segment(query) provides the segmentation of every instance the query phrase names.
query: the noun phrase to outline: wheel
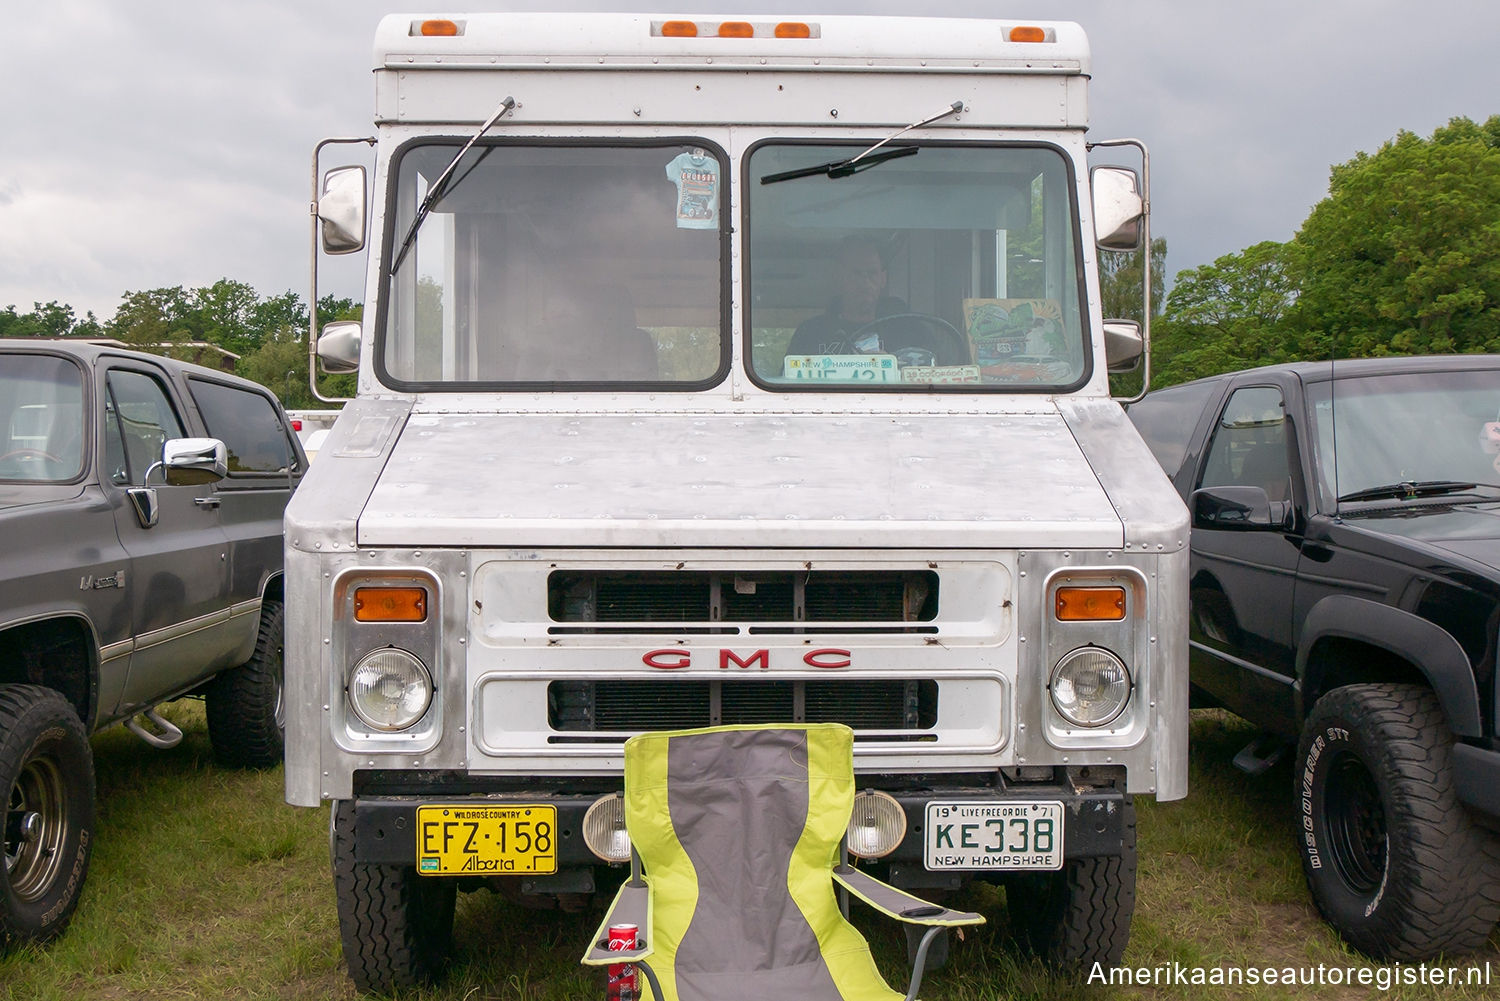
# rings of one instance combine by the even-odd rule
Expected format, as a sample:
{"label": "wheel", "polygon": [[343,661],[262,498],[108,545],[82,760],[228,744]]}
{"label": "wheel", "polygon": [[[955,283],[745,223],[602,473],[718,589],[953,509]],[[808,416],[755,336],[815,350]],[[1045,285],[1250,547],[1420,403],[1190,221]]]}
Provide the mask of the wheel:
{"label": "wheel", "polygon": [[354,862],[354,804],[349,800],[334,804],[331,834],[335,890],[343,951],[352,981],[362,992],[381,993],[435,981],[440,976],[450,950],[457,884],[453,878],[420,876],[414,866]]}
{"label": "wheel", "polygon": [[90,860],[94,829],[94,770],[87,735],[73,707],[58,693],[38,685],[0,685],[0,789],[9,790],[4,827],[4,881],[0,891],[0,946],[8,949],[25,942],[43,942],[63,931],[77,903]]}
{"label": "wheel", "polygon": [[284,720],[283,697],[283,635],[284,607],[279,601],[267,601],[263,604],[254,654],[245,664],[221,674],[205,690],[205,706],[210,738],[215,760],[226,767],[253,768],[272,767],[282,761]]}
{"label": "wheel", "polygon": [[1363,684],[1336,689],[1321,698],[1308,716],[1299,745],[1296,792],[1302,829],[1298,841],[1309,889],[1320,912],[1348,943],[1374,958],[1415,963],[1445,952],[1468,952],[1483,946],[1500,915],[1500,879],[1489,834],[1472,822],[1455,794],[1450,764],[1452,737],[1437,699],[1429,690],[1415,685]]}
{"label": "wheel", "polygon": [[1090,857],[1067,860],[1058,872],[1018,874],[1006,882],[1006,902],[1011,928],[1022,947],[1062,971],[1087,972],[1097,963],[1107,968],[1118,965],[1127,945],[1134,908],[1137,862],[1135,810],[1128,797],[1124,804],[1122,854],[1115,856]]}
{"label": "wheel", "polygon": [[966,365],[972,363],[966,337],[950,323],[940,317],[922,313],[900,313],[881,317],[862,325],[848,335],[847,340],[852,344],[864,333],[891,331],[881,338],[887,352],[902,357],[903,352],[927,352],[933,356],[932,361],[919,360],[903,361],[904,364]]}

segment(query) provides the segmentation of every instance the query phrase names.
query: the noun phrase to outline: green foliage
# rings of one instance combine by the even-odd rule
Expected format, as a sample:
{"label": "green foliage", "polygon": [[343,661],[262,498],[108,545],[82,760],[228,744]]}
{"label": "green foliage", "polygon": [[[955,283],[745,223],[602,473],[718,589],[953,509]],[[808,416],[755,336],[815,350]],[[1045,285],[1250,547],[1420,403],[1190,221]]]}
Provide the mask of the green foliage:
{"label": "green foliage", "polygon": [[[1132,252],[1103,252],[1099,253],[1102,314],[1105,319],[1129,319],[1142,322],[1144,302],[1142,272],[1143,253],[1139,249]],[[1167,244],[1165,238],[1158,237],[1151,240],[1151,309],[1153,332],[1162,312]],[[1111,393],[1117,397],[1129,397],[1138,394],[1144,372],[1139,365],[1135,370],[1110,377]]]}
{"label": "green foliage", "polygon": [[35,302],[30,313],[18,314],[14,305],[7,306],[0,314],[0,337],[103,337],[101,326],[91,311],[81,319],[77,318],[72,307],[54,300],[44,304]]}

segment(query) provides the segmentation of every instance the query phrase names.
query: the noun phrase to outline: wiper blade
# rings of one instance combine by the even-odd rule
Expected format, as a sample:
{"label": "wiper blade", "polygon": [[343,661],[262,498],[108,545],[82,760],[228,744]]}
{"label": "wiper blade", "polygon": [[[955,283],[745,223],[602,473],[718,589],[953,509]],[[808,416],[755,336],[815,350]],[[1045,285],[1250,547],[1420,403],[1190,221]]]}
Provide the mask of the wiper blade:
{"label": "wiper blade", "polygon": [[1390,498],[1409,499],[1459,493],[1476,489],[1478,484],[1471,482],[1440,480],[1429,481],[1407,481],[1377,486],[1356,491],[1338,497],[1339,502],[1352,502]]}
{"label": "wiper blade", "polygon": [[419,230],[436,201],[446,192],[446,185],[456,166],[482,136],[508,112],[514,109],[516,102],[512,96],[506,96],[491,116],[457,153],[430,187],[401,243],[388,270],[390,274],[394,275],[412,246]]}
{"label": "wiper blade", "polygon": [[847,177],[868,168],[895,158],[914,155],[920,151],[920,147],[901,147],[877,154],[882,147],[909,131],[928,125],[943,118],[962,112],[964,108],[962,101],[956,101],[939,113],[901,129],[851,158],[762,176],[759,183],[766,185],[810,176],[823,175],[834,179]]}
{"label": "wiper blade", "polygon": [[821,174],[833,178],[847,177],[868,168],[890,160],[919,153],[921,147],[913,146],[893,148],[858,160],[854,158],[837,160],[809,167],[795,169],[763,176],[760,180],[761,185],[766,185]]}

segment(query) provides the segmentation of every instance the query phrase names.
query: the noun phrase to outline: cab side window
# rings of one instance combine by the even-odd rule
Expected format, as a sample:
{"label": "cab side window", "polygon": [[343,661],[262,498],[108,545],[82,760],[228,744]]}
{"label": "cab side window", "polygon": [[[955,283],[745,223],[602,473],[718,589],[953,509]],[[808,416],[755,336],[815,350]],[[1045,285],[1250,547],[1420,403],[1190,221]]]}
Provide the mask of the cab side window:
{"label": "cab side window", "polygon": [[1284,403],[1280,390],[1274,387],[1248,387],[1235,391],[1228,400],[1216,426],[1199,486],[1258,486],[1264,488],[1270,501],[1285,501],[1291,498],[1290,473]]}
{"label": "cab side window", "polygon": [[154,377],[138,371],[113,369],[106,376],[106,464],[111,480],[116,484],[142,486],[150,466],[161,459],[163,445],[167,439],[184,437],[184,433],[163,386]]}
{"label": "cab side window", "polygon": [[294,464],[295,453],[275,407],[269,398],[258,393],[230,385],[195,378],[189,380],[190,391],[210,434],[224,442],[228,451],[228,467],[230,474],[287,474]]}

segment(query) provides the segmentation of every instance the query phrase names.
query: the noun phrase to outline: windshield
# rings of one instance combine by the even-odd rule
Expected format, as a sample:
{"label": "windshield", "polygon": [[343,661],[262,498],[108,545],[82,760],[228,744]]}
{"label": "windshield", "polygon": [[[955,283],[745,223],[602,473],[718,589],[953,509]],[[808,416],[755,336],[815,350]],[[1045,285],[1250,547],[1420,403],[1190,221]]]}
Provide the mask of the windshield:
{"label": "windshield", "polygon": [[82,471],[84,448],[83,382],[79,367],[62,358],[47,355],[0,354],[0,465],[0,481],[59,482],[75,479]]}
{"label": "windshield", "polygon": [[[390,382],[403,388],[457,389],[469,386],[688,388],[714,382],[727,364],[721,291],[724,281],[720,257],[724,172],[721,154],[708,145],[673,141],[626,145],[596,143],[538,144],[480,141],[457,164],[386,289],[380,364]],[[393,169],[393,233],[406,234],[426,193],[462,146],[460,139],[410,145],[399,153]]]}
{"label": "windshield", "polygon": [[894,144],[879,151],[887,157],[849,175],[809,169],[855,157],[868,143],[822,144],[765,143],[750,153],[745,196],[749,203],[748,321],[753,374],[760,383],[782,388],[834,389],[919,388],[1056,390],[1078,385],[1088,374],[1088,341],[1082,317],[1083,290],[1068,162],[1054,147]]}
{"label": "windshield", "polygon": [[1500,485],[1500,372],[1488,370],[1413,373],[1337,380],[1307,387],[1318,444],[1316,463],[1323,510],[1333,510],[1334,499],[1398,484],[1461,484]]}

